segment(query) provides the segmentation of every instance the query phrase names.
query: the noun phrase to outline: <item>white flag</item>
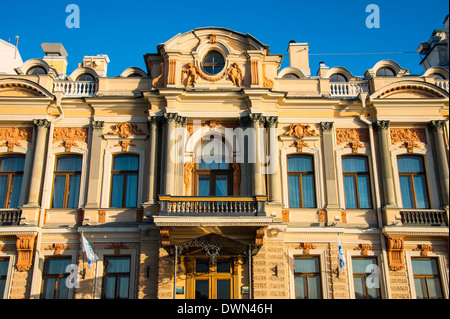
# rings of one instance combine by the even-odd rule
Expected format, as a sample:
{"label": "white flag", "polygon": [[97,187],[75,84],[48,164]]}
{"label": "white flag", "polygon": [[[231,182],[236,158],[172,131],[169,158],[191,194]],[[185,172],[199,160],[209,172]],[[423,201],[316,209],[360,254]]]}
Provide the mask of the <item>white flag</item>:
{"label": "white flag", "polygon": [[344,252],[341,243],[339,233],[338,236],[338,248],[339,264],[339,268],[341,273],[344,273],[345,271],[345,261]]}
{"label": "white flag", "polygon": [[82,232],[82,251],[86,253],[86,256],[88,260],[88,267],[90,267],[92,263],[96,262],[98,259],[98,258],[93,251],[91,246],[85,238]]}

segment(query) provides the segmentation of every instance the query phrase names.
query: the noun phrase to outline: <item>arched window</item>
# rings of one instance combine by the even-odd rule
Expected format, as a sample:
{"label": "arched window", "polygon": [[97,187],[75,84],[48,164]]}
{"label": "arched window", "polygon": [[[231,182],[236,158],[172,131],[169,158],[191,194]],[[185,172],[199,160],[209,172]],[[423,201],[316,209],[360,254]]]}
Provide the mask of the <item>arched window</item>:
{"label": "arched window", "polygon": [[225,65],[224,59],[222,55],[219,52],[215,51],[210,51],[204,58],[202,62],[202,65],[205,72],[212,75],[218,74],[221,70],[222,71]]}
{"label": "arched window", "polygon": [[400,185],[403,208],[430,208],[426,175],[422,156],[410,155],[404,155],[397,158]]}
{"label": "arched window", "polygon": [[344,75],[337,73],[335,74],[333,74],[330,78],[330,82],[346,82],[348,81],[346,77]]}
{"label": "arched window", "polygon": [[433,76],[434,76],[436,80],[446,80],[445,77],[438,73],[434,73],[430,75]]}
{"label": "arched window", "polygon": [[292,208],[296,207],[303,208],[311,208],[316,207],[315,184],[314,180],[313,157],[310,155],[294,155],[287,158],[288,174],[289,202],[289,206]]}
{"label": "arched window", "polygon": [[367,209],[372,208],[372,204],[370,183],[368,163],[366,156],[347,156],[342,158],[343,171],[344,187],[346,208],[356,208]]}
{"label": "arched window", "polygon": [[378,76],[390,77],[394,77],[395,75],[395,71],[388,67],[383,67],[379,69],[376,74]]}
{"label": "arched window", "polygon": [[78,208],[82,163],[82,156],[78,155],[64,155],[56,158],[56,165],[54,173],[54,179],[52,197],[52,208]]}
{"label": "arched window", "polygon": [[136,73],[133,73],[127,76],[129,78],[138,78],[143,77],[141,75]]}
{"label": "arched window", "polygon": [[77,78],[77,81],[82,81],[95,82],[95,78],[91,75],[86,73],[82,74]]}
{"label": "arched window", "polygon": [[27,75],[43,75],[47,74],[47,72],[43,67],[39,66],[36,66],[31,68],[27,71]]}
{"label": "arched window", "polygon": [[24,168],[25,156],[19,155],[12,155],[8,156],[0,156],[0,208],[18,208],[20,199]]}
{"label": "arched window", "polygon": [[288,73],[281,78],[286,79],[297,79],[300,77],[296,75],[297,74],[292,73]]}
{"label": "arched window", "polygon": [[139,156],[132,154],[121,154],[113,157],[112,181],[111,190],[110,207],[124,207],[133,208],[137,207],[138,176],[139,166]]}

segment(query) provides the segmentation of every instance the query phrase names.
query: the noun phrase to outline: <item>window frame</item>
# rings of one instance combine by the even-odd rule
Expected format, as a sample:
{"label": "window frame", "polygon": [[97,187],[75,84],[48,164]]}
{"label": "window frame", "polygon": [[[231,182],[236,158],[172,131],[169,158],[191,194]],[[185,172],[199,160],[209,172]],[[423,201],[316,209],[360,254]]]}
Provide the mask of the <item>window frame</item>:
{"label": "window frame", "polygon": [[[213,76],[215,76],[221,73],[225,68],[226,62],[225,58],[222,53],[221,54],[218,50],[214,50],[214,49],[207,52],[202,59],[201,66],[202,66],[202,70],[207,74]],[[211,63],[206,63],[204,62],[209,56],[215,54],[221,57],[223,62],[224,63],[215,63],[214,60],[214,56],[213,58],[213,62]],[[213,73],[209,72],[204,68],[207,67],[212,67]],[[220,70],[218,72],[214,72],[214,69],[219,66],[221,66]]]}
{"label": "window frame", "polygon": [[[287,182],[287,197],[289,205],[289,208],[309,208],[313,209],[318,207],[316,189],[316,176],[314,159],[314,155],[310,154],[298,153],[293,154],[286,155],[286,160]],[[303,200],[303,192],[302,175],[312,174],[312,180],[314,184],[313,186],[314,202],[314,207],[304,207]],[[311,165],[312,171],[289,171],[288,160],[293,157],[308,157],[311,161]],[[298,175],[299,181],[299,187],[300,207],[291,207],[290,202],[289,180],[289,176],[294,175]]]}
{"label": "window frame", "polygon": [[[132,273],[133,259],[130,254],[118,255],[114,255],[104,254],[103,257],[103,264],[102,271],[103,271],[101,287],[100,296],[101,299],[117,299],[118,289],[119,286],[117,278],[122,277],[128,277],[128,287],[127,292],[128,298],[125,299],[131,299],[132,297],[130,294],[130,289],[132,285]],[[122,259],[129,258],[129,273],[123,272],[106,273],[106,262],[107,258],[124,258]],[[103,294],[105,283],[104,278],[108,278],[111,277],[115,277],[115,285],[114,294],[115,294],[114,298],[103,298]]]}
{"label": "window frame", "polygon": [[[67,203],[69,195],[68,191],[70,182],[70,177],[74,175],[79,175],[80,183],[78,186],[78,192],[79,194],[77,202],[77,207],[71,209],[75,209],[79,208],[79,204],[81,195],[81,187],[82,181],[81,179],[83,167],[83,155],[79,154],[61,154],[55,156],[54,167],[53,179],[52,184],[52,191],[50,201],[50,208],[54,209],[53,204],[55,185],[56,176],[60,176],[65,175],[65,186],[63,203],[63,207],[57,207],[60,208],[68,208]],[[77,157],[80,159],[81,171],[56,171],[58,159],[62,158],[64,157]]]}
{"label": "window frame", "polygon": [[[43,66],[39,65],[35,65],[31,67],[27,70],[26,75],[47,75],[48,73],[47,71]],[[45,72],[43,73],[39,73],[39,71],[36,72],[36,74],[29,74],[34,70],[42,70]]]}
{"label": "window frame", "polygon": [[18,206],[20,206],[20,198],[22,195],[21,193],[24,179],[26,156],[21,154],[1,154],[0,158],[15,157],[22,157],[24,162],[24,167],[22,171],[0,171],[0,175],[9,177],[8,178],[7,183],[6,195],[0,208],[9,209],[16,209],[19,207],[15,208],[10,208],[11,196],[11,188],[12,176],[15,175],[21,175],[22,177],[22,183],[19,192],[19,199]]}
{"label": "window frame", "polygon": [[[380,67],[376,72],[376,76],[379,77],[396,77],[397,74],[395,70],[392,68],[388,66],[382,66],[384,67]],[[389,70],[394,74],[390,75],[386,75],[386,70]],[[384,74],[380,74],[379,75],[380,71],[384,71]]]}
{"label": "window frame", "polygon": [[[372,182],[371,178],[369,160],[368,156],[360,154],[354,155],[356,154],[346,154],[341,156],[343,180],[344,201],[346,209],[373,209],[374,205],[374,201],[372,191]],[[366,208],[360,208],[360,201],[358,181],[358,176],[367,176],[368,180],[370,200],[370,207]],[[356,197],[357,203],[357,207],[353,208],[348,208],[347,205],[345,193],[345,176],[354,176],[353,180],[355,185]],[[349,158],[353,158],[351,157],[358,158],[362,158],[366,161],[367,167],[367,172],[344,172],[344,159]]]}
{"label": "window frame", "polygon": [[[112,155],[111,166],[111,172],[109,196],[109,208],[137,208],[139,204],[139,182],[140,160],[140,155],[133,153],[118,153]],[[114,174],[124,174],[124,182],[122,185],[122,206],[118,207],[112,206],[112,199]],[[136,207],[130,207],[126,206],[126,193],[128,182],[128,174],[133,174],[131,173],[135,173],[137,177],[136,180]],[[125,156],[129,157],[133,156],[137,158],[138,161],[136,170],[114,170],[114,162],[116,158],[121,156]]]}
{"label": "window frame", "polygon": [[[367,277],[371,275],[371,273],[356,273],[353,269],[353,260],[358,259],[374,259],[375,261],[375,265],[378,267],[379,271],[379,279],[380,291],[379,298],[371,298],[374,299],[382,299],[383,293],[382,295],[381,283],[382,285],[381,275],[382,277],[381,271],[381,267],[379,266],[379,262],[378,257],[374,255],[368,256],[357,256],[354,255],[350,257],[350,260],[352,264],[352,273],[351,273],[353,284],[353,296],[356,300],[356,292],[355,288],[354,277],[359,278],[363,277],[365,282],[367,281]],[[369,297],[369,295],[367,285],[364,285],[364,290],[365,298],[362,299],[372,299],[367,297]]]}
{"label": "window frame", "polygon": [[194,190],[195,196],[199,196],[199,180],[201,176],[209,176],[209,196],[217,196],[215,188],[216,184],[216,180],[217,176],[222,175],[227,176],[227,196],[233,196],[233,174],[231,166],[229,163],[225,163],[228,167],[225,169],[202,169],[198,168],[201,163],[195,163],[195,168],[194,172],[195,176],[194,183]]}
{"label": "window frame", "polygon": [[[307,293],[306,300],[310,300],[309,283],[308,277],[318,277],[319,281],[320,290],[319,295],[320,293],[320,298],[318,299],[324,299],[324,296],[322,284],[322,278],[321,269],[322,269],[320,256],[314,255],[302,255],[300,256],[295,256],[293,257],[294,289],[294,299],[298,299],[295,293],[296,289],[296,285],[295,280],[296,277],[306,277],[305,283],[306,285],[306,289],[305,289]],[[298,259],[317,259],[318,263],[318,271],[316,272],[310,273],[312,272],[304,273],[297,273],[295,269],[295,260]]]}
{"label": "window frame", "polygon": [[[91,74],[87,73],[83,73],[79,75],[76,80],[78,82],[96,82],[96,77]],[[90,77],[93,79],[91,80],[80,80],[82,79],[79,79],[83,77]]]}
{"label": "window frame", "polygon": [[0,274],[0,281],[4,280],[4,288],[3,293],[1,290],[0,293],[0,300],[8,298],[7,297],[7,293],[9,289],[8,280],[8,276],[10,272],[10,258],[7,256],[0,255],[0,261],[6,261],[8,266],[7,269],[5,276]]}
{"label": "window frame", "polygon": [[[45,274],[45,270],[47,265],[47,261],[52,260],[62,259],[66,259],[70,261],[69,265],[72,264],[72,256],[45,256],[44,261],[43,259],[42,278],[39,298],[42,299],[46,299],[44,298],[43,298],[45,282],[45,279],[52,278],[56,278],[55,282],[55,286],[53,291],[53,295],[57,297],[58,296],[58,292],[57,287],[58,287],[58,283],[64,284],[66,283],[61,281],[64,281],[70,274],[71,273],[63,274]],[[71,299],[71,293],[70,288],[67,288],[67,298],[62,298],[65,299]],[[52,298],[52,300],[59,300],[59,298]]]}
{"label": "window frame", "polygon": [[[445,299],[444,286],[443,288],[442,282],[440,265],[439,260],[436,256],[430,257],[420,257],[412,256],[410,259],[411,264],[412,282],[414,286],[414,291],[416,295],[416,300],[417,296],[416,291],[417,289],[414,282],[414,279],[419,278],[424,278],[427,290],[427,298],[422,298],[430,300],[428,284],[428,280],[426,279],[438,279],[439,281],[440,287],[440,291],[442,298],[440,299]],[[428,275],[420,274],[416,275],[414,272],[412,264],[413,264],[413,260],[435,260],[438,274],[436,275]]]}
{"label": "window frame", "polygon": [[[348,80],[346,76],[340,73],[335,73],[330,76],[329,81],[333,83],[341,83],[348,82]],[[344,80],[345,81],[340,81],[339,78],[343,78]],[[337,81],[333,80],[333,77],[336,77]]]}
{"label": "window frame", "polygon": [[[402,203],[402,208],[407,209],[417,209],[417,199],[415,187],[414,182],[414,176],[424,176],[425,180],[426,192],[426,196],[428,204],[428,207],[424,208],[418,208],[421,209],[431,209],[431,199],[427,173],[425,161],[425,156],[417,154],[400,154],[396,156],[397,164],[397,171],[398,175],[399,183],[400,198]],[[402,191],[401,187],[400,176],[409,176],[412,183],[410,185],[412,189],[414,196],[414,207],[408,208],[403,207],[403,202]],[[421,158],[422,172],[400,172],[398,162],[399,158],[405,158],[407,157],[416,157]]]}

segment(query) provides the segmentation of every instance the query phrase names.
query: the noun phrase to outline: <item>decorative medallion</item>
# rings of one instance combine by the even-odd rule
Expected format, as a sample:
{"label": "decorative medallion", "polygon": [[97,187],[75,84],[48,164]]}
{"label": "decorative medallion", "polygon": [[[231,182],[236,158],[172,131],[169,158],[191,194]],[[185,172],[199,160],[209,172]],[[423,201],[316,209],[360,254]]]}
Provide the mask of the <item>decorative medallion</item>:
{"label": "decorative medallion", "polygon": [[58,127],[54,129],[53,137],[53,141],[63,141],[59,146],[64,146],[67,152],[71,152],[73,146],[80,147],[76,142],[80,142],[87,143],[88,129],[86,128],[80,128],[62,127]]}
{"label": "decorative medallion", "polygon": [[217,38],[215,34],[214,33],[210,35],[209,38],[209,42],[210,44],[214,44],[217,43]]}
{"label": "decorative medallion", "polygon": [[136,124],[134,124],[127,122],[120,122],[122,123],[117,123],[114,130],[111,131],[107,134],[118,135],[122,138],[127,138],[131,136],[132,135],[144,135],[146,134],[139,129],[138,129]]}
{"label": "decorative medallion", "polygon": [[283,134],[281,135],[286,136],[294,136],[299,139],[303,139],[304,137],[311,136],[318,136],[318,134],[314,130],[310,128],[310,125],[294,124],[290,124],[289,130]]}

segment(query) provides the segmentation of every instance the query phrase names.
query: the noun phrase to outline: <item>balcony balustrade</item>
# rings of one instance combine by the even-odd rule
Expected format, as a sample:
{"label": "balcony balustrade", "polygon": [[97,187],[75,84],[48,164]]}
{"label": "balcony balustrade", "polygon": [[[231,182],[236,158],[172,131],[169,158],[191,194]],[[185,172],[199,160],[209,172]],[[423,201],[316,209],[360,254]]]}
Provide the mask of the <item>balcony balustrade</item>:
{"label": "balcony balustrade", "polygon": [[83,81],[56,81],[54,84],[54,91],[62,91],[64,97],[88,97],[95,96],[97,92],[97,82]]}
{"label": "balcony balustrade", "polygon": [[403,225],[408,226],[447,226],[448,222],[446,212],[442,210],[409,210],[407,211],[400,211],[401,220]]}
{"label": "balcony balustrade", "polygon": [[20,221],[21,217],[21,213],[22,213],[20,209],[0,209],[0,226],[11,225],[18,225]]}
{"label": "balcony balustrade", "polygon": [[357,97],[359,93],[366,92],[370,91],[369,90],[369,84],[367,83],[363,83],[343,82],[331,82],[330,85],[330,96],[333,97],[341,97],[343,98],[348,97],[353,98]]}
{"label": "balcony balustrade", "polygon": [[436,80],[435,83],[435,85],[443,89],[448,92],[449,92],[449,80]]}
{"label": "balcony balustrade", "polygon": [[193,216],[227,216],[231,217],[248,216],[266,216],[265,209],[265,204],[267,200],[267,196],[215,196],[207,197],[185,196],[181,196],[159,195],[160,209],[160,216],[182,216],[186,217]]}

